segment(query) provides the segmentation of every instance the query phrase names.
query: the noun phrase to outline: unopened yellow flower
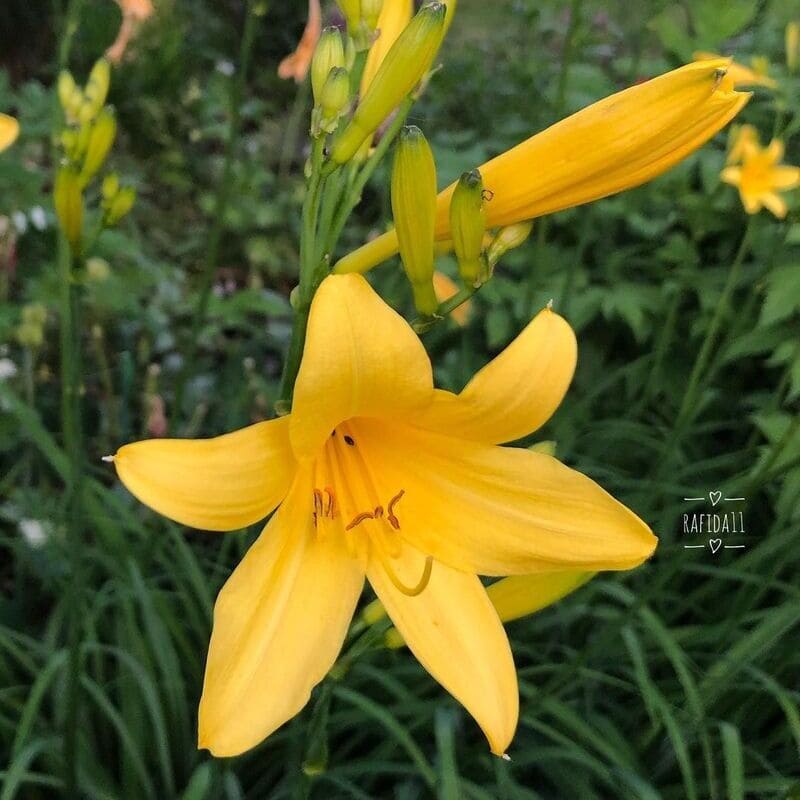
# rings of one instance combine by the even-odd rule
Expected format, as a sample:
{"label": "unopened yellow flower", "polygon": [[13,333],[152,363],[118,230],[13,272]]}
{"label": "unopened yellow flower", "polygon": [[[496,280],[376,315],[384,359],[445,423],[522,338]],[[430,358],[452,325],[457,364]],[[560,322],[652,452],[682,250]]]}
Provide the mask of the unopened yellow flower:
{"label": "unopened yellow flower", "polygon": [[[563,120],[479,167],[491,200],[486,202],[487,227],[504,226],[589,202],[639,185],[663,173],[700,147],[736,115],[751,95],[734,91],[725,70],[730,60],[720,60],[692,63],[601,100]],[[336,272],[364,272],[397,252],[397,236],[392,230],[339,260]],[[450,239],[449,206],[455,183],[438,195],[436,239]]]}
{"label": "unopened yellow flower", "polygon": [[[762,86],[768,88],[776,88],[778,83],[768,75],[769,62],[765,57],[756,56],[751,59],[749,67],[732,60],[728,69],[728,76],[733,80],[734,86]],[[693,54],[696,62],[704,62],[709,60],[723,58],[723,56],[709,52],[700,51]]]}
{"label": "unopened yellow flower", "polygon": [[362,75],[360,87],[360,95],[364,96],[386,55],[400,34],[410,21],[413,14],[413,0],[384,0],[381,12],[379,16],[376,31],[377,37],[369,51]]}
{"label": "unopened yellow flower", "polygon": [[291,415],[208,440],[150,440],[122,447],[113,459],[121,480],[135,496],[159,512],[185,525],[223,531],[249,526],[280,506],[217,598],[200,712],[199,744],[220,756],[232,756],[252,747],[298,712],[337,658],[366,577],[413,653],[436,679],[469,710],[485,732],[493,752],[502,755],[512,739],[518,718],[518,692],[512,655],[501,622],[477,575],[503,575],[568,570],[629,569],[646,560],[658,542],[646,525],[590,479],[542,453],[496,446],[528,434],[547,421],[565,394],[576,363],[576,339],[568,324],[549,309],[542,310],[505,351],[480,371],[459,395],[434,389],[429,358],[411,327],[379,298],[360,275],[326,277],[313,299]]}
{"label": "unopened yellow flower", "polygon": [[721,179],[725,182],[737,187],[746,212],[753,215],[765,207],[777,217],[782,219],[786,216],[788,208],[786,202],[779,192],[786,191],[800,186],[800,167],[779,164],[784,155],[784,144],[775,138],[766,148],[762,148],[756,143],[745,148],[741,166],[727,166],[722,170]]}
{"label": "unopened yellow flower", "polygon": [[746,153],[755,147],[760,147],[760,139],[757,129],[752,125],[746,123],[731,131],[730,144],[727,159],[727,163],[732,164],[740,162]]}
{"label": "unopened yellow flower", "polygon": [[117,37],[112,45],[107,50],[105,55],[113,63],[120,63],[130,41],[136,34],[140,25],[153,15],[154,10],[151,0],[116,0],[122,14],[122,22]]}
{"label": "unopened yellow flower", "polygon": [[[459,291],[457,284],[447,275],[439,270],[435,270],[433,274],[433,281],[434,289],[438,302],[441,303],[449,299]],[[463,327],[468,323],[471,312],[471,301],[467,300],[448,314],[458,326]]]}
{"label": "unopened yellow flower", "polygon": [[283,79],[293,79],[299,84],[306,78],[316,45],[320,37],[322,26],[322,19],[321,8],[319,0],[309,0],[307,23],[297,47],[295,51],[280,62],[278,69],[278,76]]}
{"label": "unopened yellow flower", "polygon": [[0,112],[0,153],[12,145],[18,136],[19,132],[19,123],[15,118]]}

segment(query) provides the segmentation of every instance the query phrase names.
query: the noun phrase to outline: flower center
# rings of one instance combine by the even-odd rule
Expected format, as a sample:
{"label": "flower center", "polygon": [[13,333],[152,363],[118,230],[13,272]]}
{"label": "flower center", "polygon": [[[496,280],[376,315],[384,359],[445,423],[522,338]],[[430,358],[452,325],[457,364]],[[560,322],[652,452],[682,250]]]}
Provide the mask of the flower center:
{"label": "flower center", "polygon": [[402,548],[400,508],[405,489],[397,487],[392,491],[383,493],[369,464],[366,438],[359,434],[357,422],[351,420],[338,426],[332,433],[314,467],[314,488],[312,494],[312,517],[317,535],[343,535],[350,554],[366,563],[369,558],[377,559],[396,588],[408,596],[415,596],[423,592],[429,582],[432,569],[432,557],[426,558],[421,577],[414,585],[408,586],[399,577],[391,562],[402,556]]}

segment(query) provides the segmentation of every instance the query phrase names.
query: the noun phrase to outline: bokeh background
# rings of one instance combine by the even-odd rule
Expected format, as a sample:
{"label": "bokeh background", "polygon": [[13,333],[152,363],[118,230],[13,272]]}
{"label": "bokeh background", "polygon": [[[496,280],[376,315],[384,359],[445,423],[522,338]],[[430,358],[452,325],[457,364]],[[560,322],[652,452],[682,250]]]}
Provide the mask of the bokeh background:
{"label": "bokeh background", "polygon": [[[736,191],[718,180],[726,157],[727,131],[666,175],[642,188],[537,221],[529,242],[508,256],[474,301],[468,325],[443,324],[424,337],[440,386],[458,389],[550,299],[579,333],[579,367],[566,401],[540,437],[556,442],[557,456],[594,477],[651,523],[662,542],[653,560],[632,574],[603,574],[553,608],[508,625],[520,677],[522,716],[509,763],[492,757],[478,728],[405,650],[369,652],[337,683],[326,729],[327,767],[312,776],[305,770],[309,709],[255,750],[234,760],[216,760],[196,749],[196,714],[215,594],[258,530],[222,535],[181,529],[135,503],[98,459],[122,443],[149,435],[214,435],[271,415],[290,325],[289,293],[296,281],[309,89],[277,78],[277,62],[294,49],[305,23],[305,2],[266,2],[240,107],[243,131],[233,150],[230,197],[223,218],[216,214],[245,9],[243,0],[160,0],[113,73],[111,95],[120,129],[111,164],[138,189],[136,206],[120,227],[101,236],[89,271],[83,337],[90,512],[81,541],[83,656],[78,725],[65,724],[69,563],[64,534],[63,481],[65,461],[59,422],[58,295],[50,145],[56,54],[63,37],[62,3],[4,0],[0,13],[0,109],[21,119],[21,138],[0,162],[0,800],[64,797],[65,736],[73,736],[82,796],[100,800],[345,798],[733,800],[800,797],[800,430],[800,232],[795,195],[786,221],[758,214],[724,322],[685,424],[675,427],[689,377],[706,337],[747,222]],[[759,88],[740,118],[787,140],[787,163],[798,163],[800,79],[785,68],[784,25],[800,18],[800,3],[783,0],[608,1],[588,0],[461,0],[437,73],[411,117],[433,144],[441,184],[595,99],[691,60],[695,49],[766,58],[778,88]],[[744,550],[685,549],[705,539],[683,531],[683,515],[712,511],[708,492],[743,495],[745,535],[726,539]],[[112,0],[84,0],[69,65],[80,80],[117,35],[121,12]],[[387,171],[379,169],[344,237],[348,247],[383,229],[389,220]],[[220,237],[207,323],[197,332],[191,322],[212,237]],[[375,286],[410,319],[410,295],[395,261],[374,271]],[[455,276],[455,264],[444,257],[438,266]],[[42,336],[19,334],[32,321]]]}

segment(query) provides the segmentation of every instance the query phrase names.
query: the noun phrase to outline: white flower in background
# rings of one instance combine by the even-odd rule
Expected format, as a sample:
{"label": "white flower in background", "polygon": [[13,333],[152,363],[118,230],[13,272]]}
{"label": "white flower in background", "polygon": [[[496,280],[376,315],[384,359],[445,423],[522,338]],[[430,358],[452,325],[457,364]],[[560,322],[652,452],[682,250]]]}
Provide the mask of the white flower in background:
{"label": "white flower in background", "polygon": [[216,65],[216,70],[222,74],[228,77],[232,76],[235,71],[235,66],[232,61],[224,60],[219,60]]}
{"label": "white flower in background", "polygon": [[0,358],[0,381],[4,381],[12,378],[17,374],[18,370],[14,361],[6,357],[4,358]]}
{"label": "white flower in background", "polygon": [[29,213],[29,218],[31,223],[37,230],[42,231],[46,229],[47,225],[47,218],[46,213],[42,206],[37,205],[32,208]]}
{"label": "white flower in background", "polygon": [[19,234],[23,234],[26,232],[28,225],[28,220],[26,214],[20,211],[16,211],[12,213],[12,218],[13,224]]}
{"label": "white flower in background", "polygon": [[42,522],[38,520],[25,518],[19,521],[18,525],[20,532],[30,547],[35,548],[42,547],[47,541],[49,537],[49,533],[45,528]]}

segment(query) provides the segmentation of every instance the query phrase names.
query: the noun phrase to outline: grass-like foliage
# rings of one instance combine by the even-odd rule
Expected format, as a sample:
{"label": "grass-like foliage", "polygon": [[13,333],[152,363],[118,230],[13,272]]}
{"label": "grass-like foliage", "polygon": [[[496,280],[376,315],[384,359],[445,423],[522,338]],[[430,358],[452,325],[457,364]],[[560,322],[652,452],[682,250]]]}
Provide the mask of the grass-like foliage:
{"label": "grass-like foliage", "polygon": [[[254,800],[351,798],[721,800],[800,798],[800,225],[796,193],[788,193],[789,216],[747,215],[734,188],[721,182],[728,130],[664,176],[638,189],[537,220],[527,243],[510,253],[475,297],[466,327],[446,320],[423,335],[440,386],[458,390],[548,302],[576,328],[579,344],[578,373],[561,409],[536,438],[555,441],[557,457],[594,478],[649,523],[661,540],[653,559],[632,573],[603,573],[560,603],[507,626],[519,674],[522,714],[508,762],[492,756],[478,727],[405,650],[373,647],[322,685],[304,712],[243,757],[217,760],[197,748],[197,712],[216,593],[259,531],[217,535],[187,530],[150,512],[125,492],[100,458],[127,441],[153,436],[210,436],[271,416],[291,327],[290,291],[296,282],[310,88],[277,78],[277,63],[297,45],[306,4],[271,3],[262,16],[250,2],[160,1],[113,72],[111,92],[119,132],[109,164],[137,191],[136,205],[119,225],[102,233],[87,267],[79,339],[86,478],[80,519],[70,518],[68,439],[61,428],[57,222],[52,200],[54,87],[67,35],[70,68],[83,78],[115,36],[120,14],[111,2],[68,3],[64,13],[34,13],[30,2],[8,0],[1,11],[0,109],[20,119],[21,136],[0,165],[0,800],[64,797],[100,800]],[[738,121],[785,140],[787,164],[800,161],[800,76],[785,65],[784,27],[800,15],[798,2],[743,0],[641,3],[551,0],[461,1],[437,72],[408,119],[426,129],[442,185],[568,113],[626,86],[691,60],[696,49],[767,58],[778,88],[759,87]],[[381,166],[341,239],[339,256],[384,229],[389,213],[389,173]],[[371,273],[372,283],[410,320],[414,315],[410,291],[395,259]],[[744,533],[691,528],[735,508]],[[455,260],[444,255],[437,267],[455,277]],[[88,190],[87,201],[99,207],[99,187]]]}

